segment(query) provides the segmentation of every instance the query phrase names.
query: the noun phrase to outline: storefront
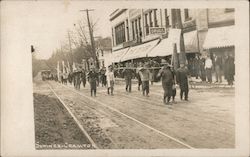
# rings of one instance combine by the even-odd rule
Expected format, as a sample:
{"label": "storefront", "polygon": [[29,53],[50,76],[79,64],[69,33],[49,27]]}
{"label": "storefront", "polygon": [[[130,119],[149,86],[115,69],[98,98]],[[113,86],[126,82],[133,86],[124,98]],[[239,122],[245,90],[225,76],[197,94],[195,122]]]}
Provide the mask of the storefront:
{"label": "storefront", "polygon": [[211,56],[214,54],[221,56],[225,56],[231,54],[234,56],[235,55],[235,51],[234,44],[235,46],[234,35],[235,33],[234,26],[226,26],[228,27],[223,27],[211,28],[209,29],[206,37],[204,43],[203,47],[210,56]]}

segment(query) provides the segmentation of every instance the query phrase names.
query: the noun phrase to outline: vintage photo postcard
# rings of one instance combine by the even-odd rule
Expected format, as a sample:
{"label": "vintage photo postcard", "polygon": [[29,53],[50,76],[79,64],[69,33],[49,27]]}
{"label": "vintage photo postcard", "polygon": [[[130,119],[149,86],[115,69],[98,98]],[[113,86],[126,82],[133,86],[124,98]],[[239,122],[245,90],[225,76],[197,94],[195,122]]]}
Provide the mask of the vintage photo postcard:
{"label": "vintage photo postcard", "polygon": [[113,1],[1,1],[1,8],[1,155],[6,157],[15,156],[233,156],[249,156],[249,3],[244,1]]}

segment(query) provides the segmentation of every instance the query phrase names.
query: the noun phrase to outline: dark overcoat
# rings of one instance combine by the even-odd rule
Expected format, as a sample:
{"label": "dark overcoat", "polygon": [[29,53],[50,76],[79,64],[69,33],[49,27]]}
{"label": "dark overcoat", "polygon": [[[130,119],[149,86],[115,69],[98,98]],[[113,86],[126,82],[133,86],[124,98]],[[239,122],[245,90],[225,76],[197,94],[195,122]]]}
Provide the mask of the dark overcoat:
{"label": "dark overcoat", "polygon": [[165,95],[168,96],[172,96],[173,79],[174,78],[173,75],[172,70],[171,72],[170,68],[164,68],[159,71],[158,76],[160,76],[162,79],[162,86],[164,90]]}
{"label": "dark overcoat", "polygon": [[178,70],[177,68],[176,74],[176,78],[177,84],[179,84],[181,90],[188,90],[188,70],[185,68],[179,68]]}

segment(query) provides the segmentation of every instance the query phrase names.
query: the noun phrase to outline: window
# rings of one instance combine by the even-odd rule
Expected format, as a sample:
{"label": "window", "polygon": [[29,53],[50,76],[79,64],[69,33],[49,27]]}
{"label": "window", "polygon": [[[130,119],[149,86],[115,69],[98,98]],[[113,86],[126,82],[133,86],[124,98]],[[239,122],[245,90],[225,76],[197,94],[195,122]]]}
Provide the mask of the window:
{"label": "window", "polygon": [[189,9],[184,9],[184,17],[185,21],[191,20],[191,17],[189,15]]}
{"label": "window", "polygon": [[149,14],[149,26],[152,27],[153,26],[152,15],[152,11],[150,11]]}
{"label": "window", "polygon": [[116,44],[120,44],[124,42],[125,42],[126,38],[125,40],[125,26],[124,22],[120,24],[115,27],[115,34]]}
{"label": "window", "polygon": [[156,9],[154,9],[154,26],[157,27],[158,27],[157,15],[156,11],[158,10]]}
{"label": "window", "polygon": [[149,33],[149,29],[148,20],[148,14],[145,14],[145,23],[146,31],[146,35],[150,34]]}
{"label": "window", "polygon": [[165,9],[165,24],[167,29],[170,25],[169,17],[167,13],[167,9]]}
{"label": "window", "polygon": [[135,38],[134,25],[134,21],[132,21],[132,29],[133,41]]}
{"label": "window", "polygon": [[136,38],[138,38],[138,24],[136,19],[135,21],[135,28]]}
{"label": "window", "polygon": [[128,18],[126,21],[126,25],[127,37],[127,41],[129,41],[129,31],[128,22]]}
{"label": "window", "polygon": [[139,37],[141,37],[142,36],[141,31],[141,17],[138,18],[139,31]]}

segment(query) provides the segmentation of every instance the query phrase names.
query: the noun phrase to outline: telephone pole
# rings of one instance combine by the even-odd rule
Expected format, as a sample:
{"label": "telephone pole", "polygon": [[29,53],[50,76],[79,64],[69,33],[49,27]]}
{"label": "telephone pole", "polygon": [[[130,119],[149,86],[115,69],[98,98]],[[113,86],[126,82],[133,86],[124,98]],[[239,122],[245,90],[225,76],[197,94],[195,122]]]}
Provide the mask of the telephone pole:
{"label": "telephone pole", "polygon": [[71,41],[70,32],[68,30],[68,36],[69,44],[70,54],[71,58],[70,56],[72,63],[72,65],[74,61],[74,57],[72,52]]}
{"label": "telephone pole", "polygon": [[186,58],[185,47],[184,42],[183,31],[183,27],[181,17],[181,13],[180,9],[171,9],[172,19],[172,28],[181,29],[180,43],[179,47],[180,46],[179,62],[180,63],[186,64]]}
{"label": "telephone pole", "polygon": [[94,66],[95,64],[95,67],[99,69],[99,64],[98,59],[96,54],[95,45],[93,34],[93,28],[90,23],[89,15],[89,11],[95,11],[92,9],[86,9],[84,10],[79,10],[81,11],[85,11],[87,16],[87,20],[89,29],[90,38],[91,42],[92,54],[93,58],[95,61]]}

